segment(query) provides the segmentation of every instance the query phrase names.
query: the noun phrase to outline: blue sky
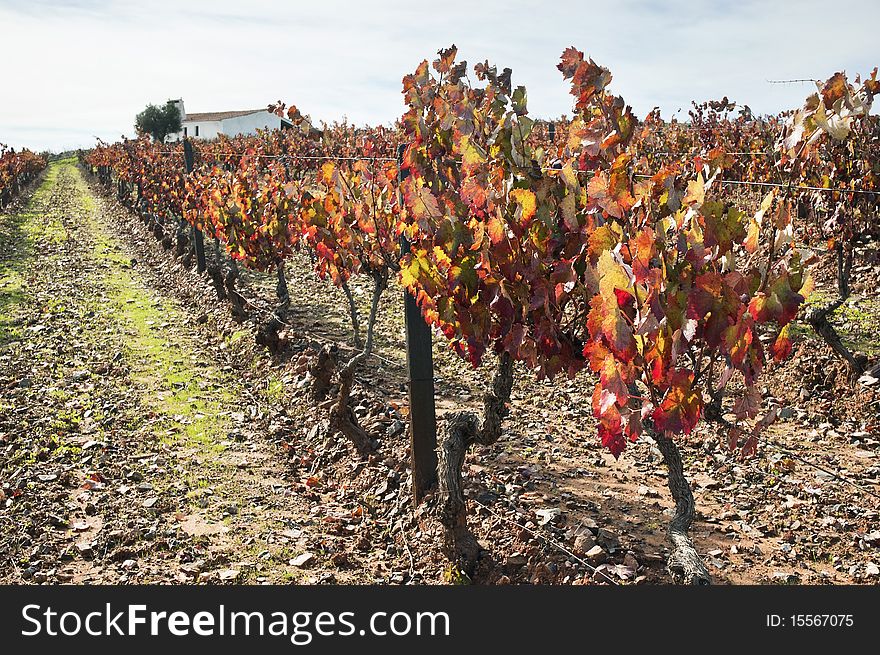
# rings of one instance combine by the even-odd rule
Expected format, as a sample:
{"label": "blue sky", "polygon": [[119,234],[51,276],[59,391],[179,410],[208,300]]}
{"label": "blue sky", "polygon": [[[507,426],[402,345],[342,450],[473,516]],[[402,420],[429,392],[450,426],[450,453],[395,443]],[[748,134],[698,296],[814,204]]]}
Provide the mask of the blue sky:
{"label": "blue sky", "polygon": [[213,2],[102,0],[0,0],[0,47],[5,57],[0,101],[0,142],[19,147],[60,150],[93,144],[95,135],[110,140],[133,133],[133,116],[147,104],[183,96],[188,112],[257,108],[279,99],[295,104],[318,121],[347,118],[357,123],[390,123],[404,112],[400,78],[453,42],[470,64],[484,60],[513,69],[513,83],[527,85],[531,115],[550,118],[571,110],[566,86],[555,66],[563,49],[573,44],[613,71],[612,89],[626,99],[640,117],[658,105],[666,118],[680,108],[685,116],[691,101],[729,97],[765,114],[799,105],[812,88],[810,84],[772,85],[767,79],[824,78],[839,70],[865,74],[880,62],[874,27],[880,22],[880,2],[850,0],[781,2],[742,0],[735,2],[617,0],[591,1],[390,1],[384,2],[217,0]]}

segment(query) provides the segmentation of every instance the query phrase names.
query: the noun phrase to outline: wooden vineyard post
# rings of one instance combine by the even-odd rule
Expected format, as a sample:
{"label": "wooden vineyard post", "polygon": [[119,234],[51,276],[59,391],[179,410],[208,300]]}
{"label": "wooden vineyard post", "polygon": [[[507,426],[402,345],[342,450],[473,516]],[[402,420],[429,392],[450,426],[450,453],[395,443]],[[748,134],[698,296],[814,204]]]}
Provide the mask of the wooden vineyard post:
{"label": "wooden vineyard post", "polygon": [[[437,442],[431,329],[424,320],[414,297],[404,290],[404,302],[409,400],[409,418],[410,428],[413,502],[418,505],[427,492],[437,481]],[[397,152],[398,164],[398,184],[405,178],[402,168],[405,145],[400,145]],[[406,236],[401,236],[401,255],[409,250],[410,243]],[[402,191],[398,189],[398,201],[402,204]]]}
{"label": "wooden vineyard post", "polygon": [[[197,270],[200,274],[206,270],[206,262],[205,257],[203,235],[202,231],[193,225],[192,228],[192,237],[195,249],[197,265]],[[194,156],[192,144],[188,139],[184,139],[184,150],[185,168],[187,173],[192,173],[194,166]]]}

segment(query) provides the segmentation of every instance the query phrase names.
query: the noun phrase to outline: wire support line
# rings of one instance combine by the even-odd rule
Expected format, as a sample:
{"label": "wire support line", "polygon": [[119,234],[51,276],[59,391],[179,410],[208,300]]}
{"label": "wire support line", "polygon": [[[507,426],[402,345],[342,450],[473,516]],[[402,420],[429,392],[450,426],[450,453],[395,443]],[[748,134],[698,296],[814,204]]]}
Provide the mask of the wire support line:
{"label": "wire support line", "polygon": [[[233,157],[247,157],[265,159],[309,160],[320,161],[373,161],[396,162],[397,157],[379,157],[316,155],[296,155],[284,154],[278,155],[260,154],[240,152],[228,152],[210,153],[198,152],[204,159],[207,154],[214,157],[230,156]],[[183,151],[156,151],[156,154],[175,155],[183,155]]]}
{"label": "wire support line", "polygon": [[857,483],[844,476],[840,473],[821,466],[803,457],[774,441],[767,439],[766,444],[774,447],[784,454],[806,465],[833,477],[835,479],[846,484],[859,491],[875,498],[880,499],[880,494]]}
{"label": "wire support line", "polygon": [[[702,156],[702,154],[694,155],[693,153],[681,152],[663,152],[665,151],[652,152],[651,151],[640,153],[645,156],[649,156],[653,155],[658,156],[671,156],[678,157],[685,156],[689,157],[694,156]],[[734,151],[732,152],[724,152],[723,155],[742,156],[772,156],[776,153],[761,151]]]}
{"label": "wire support line", "polygon": [[[880,192],[871,190],[832,188],[819,187],[803,185],[793,185],[789,187],[793,190],[826,192],[837,193],[849,193],[869,195],[878,195]],[[788,184],[764,182],[744,181],[723,179],[719,181],[722,184],[782,188],[789,188]],[[641,174],[635,174],[635,178],[650,179],[653,175]],[[591,172],[589,171],[577,171],[580,172]]]}
{"label": "wire support line", "polygon": [[784,84],[801,83],[812,82],[816,83],[822,81],[812,78],[798,78],[800,79],[776,80],[766,80],[767,83],[774,84]]}

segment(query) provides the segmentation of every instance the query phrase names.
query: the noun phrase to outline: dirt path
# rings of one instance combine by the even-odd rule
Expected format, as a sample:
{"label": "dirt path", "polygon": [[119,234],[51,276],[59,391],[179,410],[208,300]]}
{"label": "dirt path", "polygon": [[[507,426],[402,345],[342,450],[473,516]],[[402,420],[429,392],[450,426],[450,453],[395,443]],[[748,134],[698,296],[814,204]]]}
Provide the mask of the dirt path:
{"label": "dirt path", "polygon": [[[315,557],[308,569],[291,564],[309,546],[310,503],[292,492],[286,468],[268,443],[258,438],[251,395],[230,366],[220,366],[184,308],[149,285],[140,263],[125,253],[104,219],[104,204],[88,188],[72,160],[53,163],[25,208],[2,217],[3,256],[0,265],[0,442],[0,582],[77,582],[102,583],[315,581],[325,574]],[[339,580],[352,579],[337,571]]]}

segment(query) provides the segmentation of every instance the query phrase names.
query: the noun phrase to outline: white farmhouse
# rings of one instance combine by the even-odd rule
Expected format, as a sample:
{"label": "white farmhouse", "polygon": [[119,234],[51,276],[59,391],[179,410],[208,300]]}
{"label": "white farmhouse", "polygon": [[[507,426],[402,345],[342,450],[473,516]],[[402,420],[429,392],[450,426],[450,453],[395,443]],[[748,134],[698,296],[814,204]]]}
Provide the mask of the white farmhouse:
{"label": "white farmhouse", "polygon": [[229,136],[256,134],[257,130],[287,128],[293,125],[287,118],[280,117],[264,109],[200,113],[187,114],[182,99],[172,100],[180,111],[182,123],[182,132],[170,134],[166,138],[166,142],[175,142],[184,137],[207,139],[215,138],[221,134]]}

